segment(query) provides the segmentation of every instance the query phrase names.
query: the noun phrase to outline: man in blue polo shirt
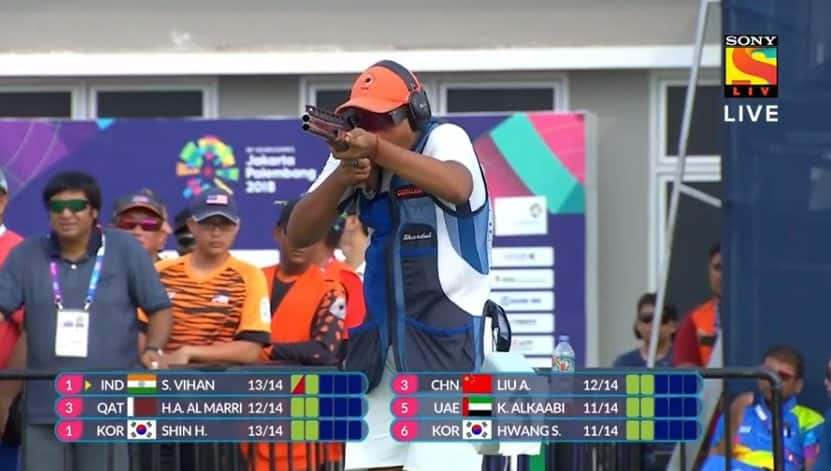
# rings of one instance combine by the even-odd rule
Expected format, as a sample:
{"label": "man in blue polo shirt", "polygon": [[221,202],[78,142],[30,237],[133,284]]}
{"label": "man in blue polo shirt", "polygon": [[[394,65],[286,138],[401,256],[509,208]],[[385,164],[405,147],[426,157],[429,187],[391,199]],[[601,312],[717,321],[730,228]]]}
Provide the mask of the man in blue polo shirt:
{"label": "man in blue polo shirt", "polygon": [[[12,251],[0,271],[0,313],[6,316],[24,306],[26,311],[23,337],[27,350],[26,368],[36,370],[127,370],[143,365],[151,369],[161,365],[160,349],[167,341],[172,323],[171,304],[150,257],[134,237],[123,231],[102,230],[98,224],[101,202],[100,188],[92,176],[78,172],[65,172],[52,177],[43,191],[43,201],[49,212],[51,234],[27,239]],[[66,460],[74,460],[76,470],[127,470],[129,465],[126,444],[106,445],[75,444],[70,448],[56,439],[54,430],[56,397],[53,381],[28,381],[25,389],[26,417],[23,438],[23,463],[25,471],[65,469]],[[141,354],[136,350],[139,327],[136,308],[142,308],[149,316],[147,349]]]}

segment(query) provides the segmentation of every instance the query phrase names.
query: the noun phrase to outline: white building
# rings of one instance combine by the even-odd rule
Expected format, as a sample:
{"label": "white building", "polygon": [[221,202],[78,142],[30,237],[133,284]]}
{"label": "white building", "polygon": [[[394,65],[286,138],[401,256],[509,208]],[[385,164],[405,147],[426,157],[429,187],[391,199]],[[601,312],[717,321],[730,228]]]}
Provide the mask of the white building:
{"label": "white building", "polygon": [[[209,0],[109,0],[8,0],[0,3],[0,117],[223,117],[297,116],[305,103],[331,104],[342,99],[355,73],[383,58],[396,59],[420,74],[431,96],[434,110],[441,114],[462,111],[589,110],[598,116],[599,272],[599,361],[605,365],[632,343],[631,330],[637,296],[656,287],[668,194],[699,2],[688,0],[477,0],[398,2],[356,0],[352,2],[247,0],[236,2]],[[689,174],[699,188],[720,197],[719,157],[720,141],[718,16],[713,15],[704,56],[706,86],[701,88],[691,133]],[[719,212],[684,199],[673,275],[670,279],[670,295],[683,309],[706,297],[706,250],[718,235]]]}

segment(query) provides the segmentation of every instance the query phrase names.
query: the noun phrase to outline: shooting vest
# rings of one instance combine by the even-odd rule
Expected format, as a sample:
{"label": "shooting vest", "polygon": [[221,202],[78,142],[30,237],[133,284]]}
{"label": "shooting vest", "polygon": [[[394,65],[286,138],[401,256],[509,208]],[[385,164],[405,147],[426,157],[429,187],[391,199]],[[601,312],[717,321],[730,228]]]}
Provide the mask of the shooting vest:
{"label": "shooting vest", "polygon": [[[392,175],[389,191],[370,198],[362,191],[356,193],[360,218],[372,231],[366,258],[364,281],[367,314],[363,324],[349,330],[350,341],[345,364],[347,370],[365,372],[373,389],[380,382],[388,349],[392,345],[397,371],[473,371],[479,369],[483,357],[482,344],[484,329],[482,313],[490,292],[489,272],[492,231],[491,211],[486,187],[486,203],[473,212],[467,202],[454,209],[397,175]],[[432,131],[441,124],[431,120],[413,150],[422,153]]]}

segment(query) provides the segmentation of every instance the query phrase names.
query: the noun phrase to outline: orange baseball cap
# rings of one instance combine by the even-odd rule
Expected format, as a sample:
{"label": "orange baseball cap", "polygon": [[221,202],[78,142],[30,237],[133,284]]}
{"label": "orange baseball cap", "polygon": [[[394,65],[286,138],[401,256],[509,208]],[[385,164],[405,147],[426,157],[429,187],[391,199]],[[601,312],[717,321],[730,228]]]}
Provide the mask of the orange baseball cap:
{"label": "orange baseball cap", "polygon": [[348,108],[356,108],[375,113],[387,113],[408,103],[411,91],[403,79],[393,71],[384,66],[376,64],[363,71],[353,84],[349,100],[338,107],[336,113]]}

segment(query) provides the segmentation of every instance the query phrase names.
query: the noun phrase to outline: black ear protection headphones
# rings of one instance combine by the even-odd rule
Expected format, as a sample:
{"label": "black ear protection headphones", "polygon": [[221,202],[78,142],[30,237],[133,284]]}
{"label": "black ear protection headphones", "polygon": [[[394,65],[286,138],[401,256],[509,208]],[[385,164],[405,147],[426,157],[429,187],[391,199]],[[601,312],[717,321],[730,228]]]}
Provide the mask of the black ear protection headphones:
{"label": "black ear protection headphones", "polygon": [[409,91],[409,95],[407,107],[408,118],[413,128],[419,130],[423,129],[432,116],[429,100],[426,93],[421,86],[413,74],[407,69],[395,61],[389,60],[383,60],[373,65],[375,66],[384,67],[397,75],[406,85]]}

